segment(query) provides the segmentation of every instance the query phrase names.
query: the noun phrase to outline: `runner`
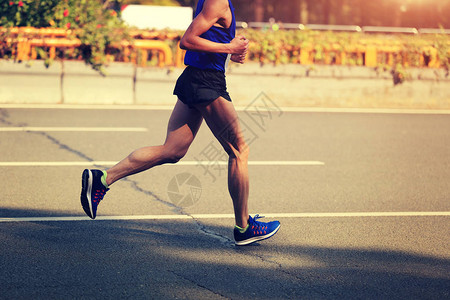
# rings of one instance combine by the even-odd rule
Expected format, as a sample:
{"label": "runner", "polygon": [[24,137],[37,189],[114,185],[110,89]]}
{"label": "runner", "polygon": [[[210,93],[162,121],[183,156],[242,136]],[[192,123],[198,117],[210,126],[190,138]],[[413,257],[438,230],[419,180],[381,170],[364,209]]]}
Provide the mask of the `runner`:
{"label": "runner", "polygon": [[234,236],[236,245],[245,245],[271,237],[279,230],[281,224],[277,221],[267,223],[258,221],[259,214],[252,218],[248,212],[249,181],[247,161],[248,163],[249,148],[244,139],[237,115],[226,88],[225,71],[229,60],[238,63],[244,63],[249,41],[244,36],[235,36],[236,24],[233,6],[229,0],[199,0],[194,19],[180,41],[180,47],[186,50],[185,63],[187,67],[178,79],[174,91],[178,99],[169,120],[166,139],[163,145],[140,148],[133,152],[113,167],[105,171],[87,169],[83,171],[81,199],[82,207],[88,216],[95,220],[98,205],[114,182],[130,175],[144,171],[161,164],[178,162],[184,156],[195,137],[201,124],[204,119],[211,130],[229,156],[228,167],[228,189],[233,203],[235,218]]}

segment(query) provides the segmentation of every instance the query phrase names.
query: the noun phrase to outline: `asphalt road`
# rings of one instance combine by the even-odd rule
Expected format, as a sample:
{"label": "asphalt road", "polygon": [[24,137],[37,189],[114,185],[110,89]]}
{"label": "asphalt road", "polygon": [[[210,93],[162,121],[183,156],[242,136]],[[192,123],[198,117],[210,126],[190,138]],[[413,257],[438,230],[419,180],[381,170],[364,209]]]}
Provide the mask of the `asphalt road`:
{"label": "asphalt road", "polygon": [[[244,110],[239,113],[251,148],[250,182],[250,212],[281,221],[281,230],[272,238],[249,247],[235,247],[232,238],[232,206],[226,187],[226,172],[221,164],[222,152],[213,152],[220,147],[204,123],[183,164],[157,167],[114,184],[99,207],[98,220],[93,221],[84,216],[79,200],[81,171],[92,162],[104,167],[122,158],[135,148],[162,143],[170,111],[139,109],[66,109],[0,108],[0,299],[139,298],[146,299],[449,299],[450,292],[450,114],[346,113],[285,111],[276,107],[259,113]],[[190,189],[185,185],[175,192],[174,178],[183,173],[197,179]],[[178,202],[173,193],[185,196],[195,190],[194,197]],[[198,162],[213,157],[212,163],[200,166]]]}

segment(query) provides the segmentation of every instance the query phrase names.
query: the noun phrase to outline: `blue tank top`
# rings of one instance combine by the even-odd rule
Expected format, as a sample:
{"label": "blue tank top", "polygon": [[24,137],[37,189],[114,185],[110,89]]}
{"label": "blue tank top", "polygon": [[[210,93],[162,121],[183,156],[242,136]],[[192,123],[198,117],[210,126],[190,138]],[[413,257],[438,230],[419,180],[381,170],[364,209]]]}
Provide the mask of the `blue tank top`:
{"label": "blue tank top", "polygon": [[[210,69],[225,72],[226,66],[228,63],[229,55],[225,53],[215,53],[199,52],[187,50],[184,61],[185,65],[187,65],[202,69]],[[235,18],[234,9],[230,0],[228,0],[232,16],[232,20],[231,24],[229,28],[225,28],[213,26],[199,37],[215,42],[222,43],[228,43],[235,37],[236,27],[236,22]],[[195,13],[195,17],[200,13],[203,7],[205,0],[199,0]]]}

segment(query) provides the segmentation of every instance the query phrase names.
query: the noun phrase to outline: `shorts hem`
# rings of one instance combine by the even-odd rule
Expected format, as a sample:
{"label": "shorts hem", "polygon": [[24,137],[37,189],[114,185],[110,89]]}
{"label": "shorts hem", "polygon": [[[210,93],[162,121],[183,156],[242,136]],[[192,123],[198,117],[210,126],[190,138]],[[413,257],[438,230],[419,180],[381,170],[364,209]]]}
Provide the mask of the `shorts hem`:
{"label": "shorts hem", "polygon": [[205,105],[210,103],[220,97],[222,97],[228,101],[232,102],[231,98],[226,88],[225,74],[222,72],[214,70],[202,70],[194,67],[188,66],[179,77],[176,83],[173,93],[175,95],[185,104],[191,107],[198,104]]}
{"label": "shorts hem", "polygon": [[231,98],[229,96],[219,95],[217,97],[199,100],[200,99],[194,100],[189,99],[184,99],[178,95],[176,94],[174,94],[180,101],[186,105],[191,108],[194,108],[196,105],[205,106],[209,104],[214,101],[220,97],[221,97],[230,102],[232,102]]}

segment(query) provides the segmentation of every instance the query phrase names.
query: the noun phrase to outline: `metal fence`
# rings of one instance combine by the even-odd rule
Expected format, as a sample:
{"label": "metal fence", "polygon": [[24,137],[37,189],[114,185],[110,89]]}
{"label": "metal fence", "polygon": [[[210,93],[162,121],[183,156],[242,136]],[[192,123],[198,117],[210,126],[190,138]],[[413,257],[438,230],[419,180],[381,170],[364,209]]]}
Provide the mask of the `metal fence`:
{"label": "metal fence", "polygon": [[[280,62],[282,55],[288,53],[291,58],[291,62],[305,65],[316,64],[359,65],[373,67],[381,64],[391,66],[397,63],[407,66],[415,66],[437,68],[448,64],[450,57],[450,48],[446,54],[438,55],[438,49],[430,45],[425,45],[412,52],[405,51],[401,45],[377,39],[370,42],[342,47],[336,47],[333,43],[320,50],[320,56],[316,47],[301,45],[283,45],[277,46],[273,62]],[[119,49],[121,54],[119,59],[111,56],[111,60],[130,62],[144,66],[148,65],[147,60],[149,55],[156,58],[158,67],[173,66],[182,67],[185,51],[177,47],[168,46],[168,40],[178,44],[179,33],[174,33],[169,36],[156,31],[152,32],[146,31],[135,31],[130,34],[134,38],[131,43],[125,40],[113,46]],[[47,28],[36,28],[25,27],[9,29],[10,35],[3,41],[9,44],[15,60],[22,61],[33,60],[38,58],[37,48],[43,50],[49,58],[55,58],[57,50],[67,53],[71,53],[80,46],[80,40],[69,37],[67,31],[63,29]],[[310,25],[304,27],[300,24],[256,23],[247,23],[241,22],[237,24],[242,28],[272,28],[297,29],[325,30],[373,33],[391,33],[428,34],[438,32],[448,34],[450,30],[424,29],[399,28],[387,27],[368,27],[324,25]],[[264,53],[250,53],[253,57],[261,62],[265,60]],[[0,28],[0,33],[6,32],[6,28]],[[274,24],[278,24],[279,27],[273,28]],[[411,64],[414,60],[417,64]]]}
{"label": "metal fence", "polygon": [[391,33],[396,34],[400,33],[407,34],[450,34],[450,29],[430,28],[421,28],[419,29],[411,27],[392,27],[370,26],[346,25],[336,25],[314,24],[288,23],[272,22],[237,22],[237,27],[245,29],[247,28],[266,29],[272,28],[277,30],[280,29],[303,30],[334,31],[358,32],[367,33]]}

